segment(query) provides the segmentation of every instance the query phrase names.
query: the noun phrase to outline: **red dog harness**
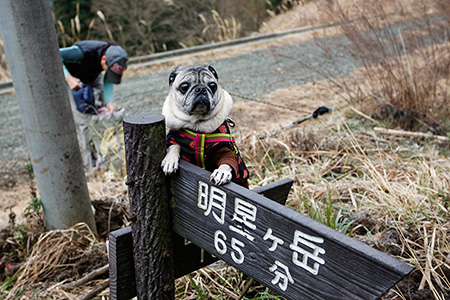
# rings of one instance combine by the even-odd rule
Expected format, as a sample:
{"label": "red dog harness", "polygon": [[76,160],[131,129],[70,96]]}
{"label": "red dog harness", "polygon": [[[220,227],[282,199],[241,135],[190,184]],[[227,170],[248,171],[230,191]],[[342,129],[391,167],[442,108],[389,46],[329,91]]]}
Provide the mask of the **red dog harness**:
{"label": "red dog harness", "polygon": [[181,146],[181,158],[211,172],[218,167],[212,159],[214,152],[225,147],[229,148],[234,153],[238,168],[238,171],[233,181],[238,184],[242,185],[247,182],[249,174],[246,166],[235,143],[234,133],[232,135],[228,121],[232,124],[230,120],[226,119],[213,133],[199,133],[186,129],[174,130],[170,130],[167,136],[167,142],[170,144],[176,144]]}

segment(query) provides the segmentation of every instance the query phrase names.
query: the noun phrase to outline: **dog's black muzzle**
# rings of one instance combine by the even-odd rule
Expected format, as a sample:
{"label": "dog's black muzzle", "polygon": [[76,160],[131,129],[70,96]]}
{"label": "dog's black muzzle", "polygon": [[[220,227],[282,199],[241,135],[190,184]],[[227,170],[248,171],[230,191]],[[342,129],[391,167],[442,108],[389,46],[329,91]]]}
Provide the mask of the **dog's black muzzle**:
{"label": "dog's black muzzle", "polygon": [[195,113],[205,113],[209,112],[211,105],[208,94],[208,88],[204,86],[196,86],[194,90],[195,97],[193,102],[192,105],[192,112]]}

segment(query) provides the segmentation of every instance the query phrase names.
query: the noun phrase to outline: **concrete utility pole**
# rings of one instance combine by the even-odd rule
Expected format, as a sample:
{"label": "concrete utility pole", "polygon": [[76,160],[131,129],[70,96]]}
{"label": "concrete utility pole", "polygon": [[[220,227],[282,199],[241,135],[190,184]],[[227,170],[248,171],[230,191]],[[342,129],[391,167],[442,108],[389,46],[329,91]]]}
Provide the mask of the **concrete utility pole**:
{"label": "concrete utility pole", "polygon": [[51,13],[49,0],[22,0],[18,1],[0,0],[0,31],[3,38],[7,57],[20,110],[22,123],[24,128],[38,188],[43,205],[47,229],[64,229],[80,222],[86,222],[92,230],[96,231],[95,221],[92,211],[72,114],[70,105],[67,85],[63,76],[61,59]]}

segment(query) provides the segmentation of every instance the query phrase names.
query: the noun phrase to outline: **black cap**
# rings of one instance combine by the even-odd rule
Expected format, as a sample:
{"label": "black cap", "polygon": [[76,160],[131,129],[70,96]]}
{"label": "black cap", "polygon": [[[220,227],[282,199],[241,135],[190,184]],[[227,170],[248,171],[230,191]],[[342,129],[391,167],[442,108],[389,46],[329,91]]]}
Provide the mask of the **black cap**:
{"label": "black cap", "polygon": [[121,47],[117,45],[112,45],[105,51],[106,61],[108,68],[105,75],[107,80],[115,84],[119,84],[121,81],[122,73],[127,67],[128,55],[126,51]]}

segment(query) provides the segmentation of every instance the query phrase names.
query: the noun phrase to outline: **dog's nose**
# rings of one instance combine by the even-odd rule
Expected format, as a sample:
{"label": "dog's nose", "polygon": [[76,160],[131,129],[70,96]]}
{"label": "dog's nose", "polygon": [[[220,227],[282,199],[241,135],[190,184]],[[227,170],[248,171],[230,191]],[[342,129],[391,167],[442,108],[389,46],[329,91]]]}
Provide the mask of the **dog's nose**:
{"label": "dog's nose", "polygon": [[206,87],[204,86],[199,86],[195,88],[195,92],[199,95],[206,95],[207,93]]}

